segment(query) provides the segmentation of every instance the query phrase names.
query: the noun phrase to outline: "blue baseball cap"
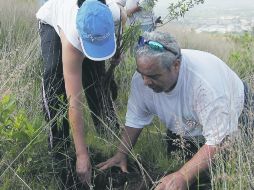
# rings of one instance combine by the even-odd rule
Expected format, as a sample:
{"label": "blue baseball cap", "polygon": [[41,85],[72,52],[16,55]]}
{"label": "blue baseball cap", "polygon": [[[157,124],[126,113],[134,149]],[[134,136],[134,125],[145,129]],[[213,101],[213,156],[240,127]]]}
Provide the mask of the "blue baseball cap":
{"label": "blue baseball cap", "polygon": [[115,54],[116,48],[116,41],[114,29],[114,23],[112,14],[108,6],[102,3],[97,0],[86,0],[79,9],[77,14],[76,21],[77,29],[80,36],[81,44],[85,56],[92,60],[100,61],[105,60],[111,58]]}

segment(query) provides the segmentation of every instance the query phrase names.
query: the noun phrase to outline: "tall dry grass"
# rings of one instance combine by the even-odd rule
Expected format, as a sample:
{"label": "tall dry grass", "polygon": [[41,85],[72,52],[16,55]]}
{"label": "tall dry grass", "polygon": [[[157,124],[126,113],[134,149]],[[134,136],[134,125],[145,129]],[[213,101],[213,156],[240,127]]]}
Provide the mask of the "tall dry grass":
{"label": "tall dry grass", "polygon": [[35,111],[34,108],[38,108],[39,99],[38,92],[38,84],[41,79],[41,66],[39,46],[39,40],[37,30],[37,22],[34,15],[38,5],[34,1],[22,0],[10,0],[8,1],[0,0],[0,18],[1,16],[0,25],[0,79],[1,83],[0,90],[0,97],[6,94],[11,94],[16,96],[22,103],[22,105],[32,112]]}
{"label": "tall dry grass", "polygon": [[[43,120],[41,108],[40,85],[41,81],[42,65],[37,24],[35,17],[35,13],[37,9],[37,4],[31,0],[0,0],[0,86],[0,99],[8,94],[14,97],[17,101],[17,110],[13,114],[21,109],[24,110],[30,121],[36,129],[33,139],[23,146],[19,146],[21,142],[16,142],[2,136],[0,138],[1,144],[8,146],[8,149],[4,149],[0,151],[0,189],[56,189],[53,178],[52,169],[47,162],[51,162],[47,152],[47,143],[45,130],[49,127]],[[171,24],[159,29],[173,34],[178,40],[183,48],[190,48],[202,50],[210,52],[220,57],[226,62],[253,87],[253,43],[250,43],[253,37],[240,38],[227,35],[207,34],[198,34],[191,30],[177,27]],[[212,189],[249,189],[253,188],[253,161],[254,157],[253,150],[253,140],[252,136],[242,135],[228,146],[226,153],[222,152],[216,158],[213,163],[214,167],[211,171],[212,181]],[[144,160],[147,164],[161,172],[168,171],[179,167],[179,163],[176,159],[168,160],[165,143],[160,139],[164,138],[164,125],[155,119],[150,130],[145,130],[141,136],[138,143],[132,153],[131,158],[135,160]],[[116,78],[119,88],[119,95],[116,105],[118,116],[121,124],[124,124],[124,120],[131,78],[136,68],[134,58],[127,54],[124,62],[116,70]],[[113,150],[119,141],[109,141],[98,136],[93,130],[89,130],[86,135],[87,143],[101,151],[104,155],[109,156],[113,154]],[[87,126],[93,126],[89,113],[85,117]],[[249,112],[249,118],[253,118],[253,112]],[[86,114],[89,112],[88,107],[85,105]],[[146,173],[145,168],[142,173]],[[251,130],[248,134],[252,134]],[[11,144],[7,142],[15,142]],[[155,152],[154,147],[157,147]]]}

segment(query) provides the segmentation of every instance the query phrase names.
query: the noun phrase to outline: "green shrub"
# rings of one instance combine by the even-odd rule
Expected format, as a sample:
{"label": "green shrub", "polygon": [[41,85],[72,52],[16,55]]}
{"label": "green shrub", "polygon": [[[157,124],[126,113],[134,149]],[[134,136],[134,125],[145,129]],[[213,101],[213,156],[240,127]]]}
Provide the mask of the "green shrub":
{"label": "green shrub", "polygon": [[[32,185],[38,186],[38,184],[43,183],[43,179],[49,177],[47,170],[49,163],[47,154],[44,153],[47,152],[47,146],[45,142],[45,134],[40,132],[44,131],[43,130],[41,120],[42,122],[42,118],[34,118],[34,120],[29,120],[24,110],[17,108],[17,101],[12,97],[6,94],[0,101],[0,151],[1,149],[0,156],[0,181],[3,181],[3,189],[21,189],[24,187],[29,187],[28,182]],[[37,180],[37,183],[30,183]],[[40,183],[38,183],[38,179],[40,179]]]}
{"label": "green shrub", "polygon": [[238,74],[241,78],[243,78],[247,77],[253,73],[254,73],[254,36],[249,33],[246,33],[242,35],[231,36],[232,40],[235,42],[236,46],[236,47],[230,54],[228,63]]}

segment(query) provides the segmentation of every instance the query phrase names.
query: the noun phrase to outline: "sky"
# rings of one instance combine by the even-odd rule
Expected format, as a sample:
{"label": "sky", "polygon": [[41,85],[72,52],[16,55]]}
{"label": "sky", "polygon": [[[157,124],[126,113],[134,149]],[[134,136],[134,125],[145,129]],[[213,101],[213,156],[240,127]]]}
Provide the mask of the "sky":
{"label": "sky", "polygon": [[[204,9],[208,10],[207,14],[209,14],[209,10],[219,9],[222,10],[236,9],[249,10],[251,9],[254,10],[254,0],[205,0],[204,4],[196,5],[194,8],[190,10],[188,14],[193,14],[199,11],[200,10],[204,10]],[[158,0],[154,9],[155,14],[158,15],[164,16],[168,13],[167,8],[170,3],[170,2],[174,2],[171,0]]]}

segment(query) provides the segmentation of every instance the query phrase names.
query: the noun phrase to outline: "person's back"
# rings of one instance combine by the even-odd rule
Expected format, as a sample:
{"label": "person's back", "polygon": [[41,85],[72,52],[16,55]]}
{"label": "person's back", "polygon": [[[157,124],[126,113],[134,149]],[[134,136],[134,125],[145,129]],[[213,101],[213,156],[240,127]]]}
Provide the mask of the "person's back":
{"label": "person's back", "polygon": [[195,77],[195,83],[198,84],[201,80],[204,86],[205,84],[208,88],[213,89],[213,92],[220,96],[226,95],[227,97],[242,96],[243,94],[236,93],[243,89],[243,85],[240,79],[233,70],[228,67],[223,61],[214,55],[207,52],[195,50],[186,49],[182,49],[183,61],[187,70]]}
{"label": "person's back", "polygon": [[[38,19],[54,27],[57,33],[59,34],[59,28],[57,27],[63,27],[58,25],[60,24],[67,19],[70,20],[70,19],[74,19],[74,21],[77,21],[73,18],[75,15],[75,19],[76,17],[78,9],[77,0],[48,0],[38,11],[36,14],[37,19]],[[68,27],[73,27],[71,26],[70,26]]]}
{"label": "person's back", "polygon": [[[39,22],[39,32],[41,39],[41,49],[44,71],[43,70],[42,89],[43,110],[45,115],[45,120],[50,124],[49,133],[49,148],[53,158],[53,168],[56,163],[61,165],[62,170],[56,175],[61,178],[60,184],[65,188],[74,187],[75,178],[76,174],[72,173],[74,165],[68,150],[70,145],[69,128],[72,127],[72,133],[76,154],[76,172],[82,185],[90,184],[91,176],[91,165],[87,148],[85,142],[84,131],[86,124],[84,120],[83,107],[84,105],[82,92],[84,91],[86,96],[91,115],[96,129],[99,134],[103,134],[105,130],[103,127],[105,123],[117,132],[118,124],[111,96],[111,92],[102,87],[105,74],[105,60],[110,58],[115,54],[116,48],[116,41],[114,27],[114,17],[112,6],[107,6],[105,0],[49,0],[40,8],[36,15]],[[116,4],[117,13],[120,15],[119,7]],[[108,84],[111,85],[113,80]],[[104,121],[102,126],[102,120]]]}
{"label": "person's back", "polygon": [[[77,0],[48,0],[39,10],[36,14],[37,19],[44,23],[51,25],[54,28],[58,35],[62,29],[70,43],[76,48],[82,52],[83,52],[82,46],[80,42],[80,38],[76,27],[76,18],[79,7],[78,8]],[[108,6],[111,11],[115,24],[120,21],[120,10],[114,2],[110,1],[108,1]]]}
{"label": "person's back", "polygon": [[[240,115],[243,107],[244,95],[244,90],[243,83],[233,70],[228,67],[221,59],[209,53],[201,51],[183,49],[182,52],[183,58],[181,66],[185,67],[186,71],[182,78],[182,87],[186,97],[193,105],[188,105],[193,108],[194,113],[196,114],[198,123],[202,125],[202,134],[206,139],[208,144],[215,144],[223,139],[225,134],[229,134],[238,130],[238,118]],[[216,115],[223,112],[226,115]],[[218,121],[215,121],[214,118],[218,118]],[[225,123],[231,123],[228,125]]]}

